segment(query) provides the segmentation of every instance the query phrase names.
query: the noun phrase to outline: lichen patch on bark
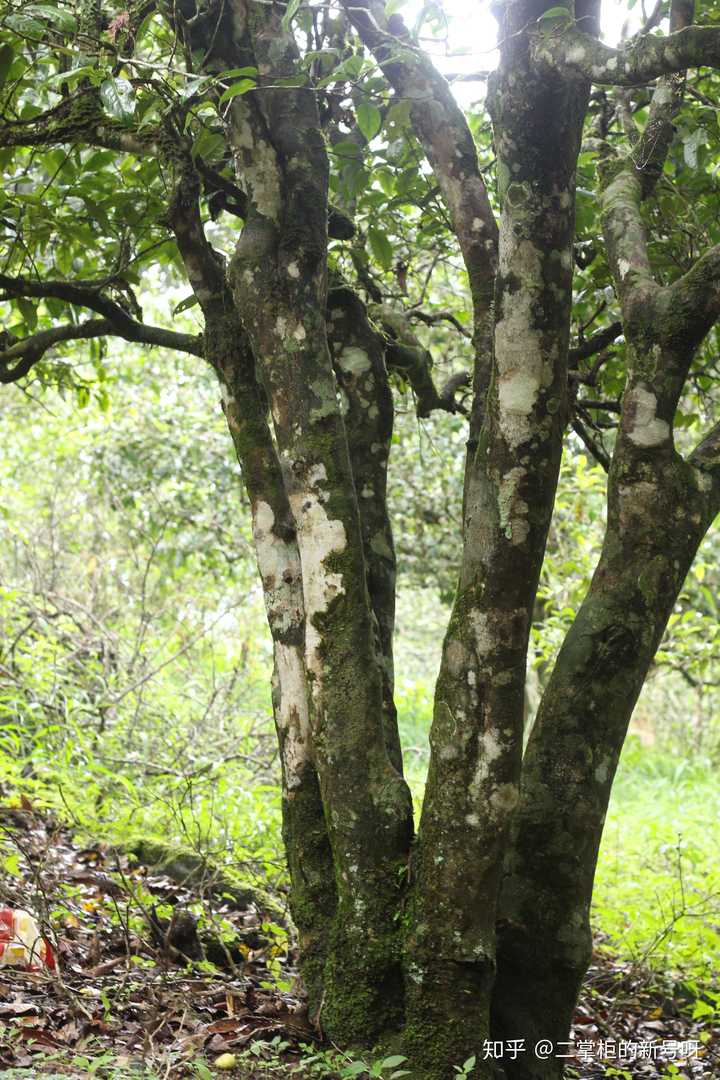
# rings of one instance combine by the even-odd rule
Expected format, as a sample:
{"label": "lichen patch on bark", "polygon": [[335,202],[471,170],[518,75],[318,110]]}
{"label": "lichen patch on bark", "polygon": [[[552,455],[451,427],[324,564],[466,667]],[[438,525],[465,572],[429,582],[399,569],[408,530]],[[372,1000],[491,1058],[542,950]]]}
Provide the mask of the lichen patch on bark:
{"label": "lichen patch on bark", "polygon": [[670,439],[670,428],[668,423],[656,416],[657,400],[653,393],[638,384],[630,390],[626,397],[626,414],[629,418],[628,437],[635,445],[648,448],[660,445]]}
{"label": "lichen patch on bark", "polygon": [[343,553],[347,545],[346,531],[342,521],[330,518],[325,508],[328,497],[323,484],[328,480],[324,465],[316,465],[310,469],[305,484],[289,496],[297,528],[302,566],[303,586],[306,614],[306,652],[308,669],[317,675],[321,674],[320,648],[322,637],[313,620],[325,612],[333,600],[344,591],[342,575],[329,569],[325,562],[330,556]]}
{"label": "lichen patch on bark", "polygon": [[258,566],[263,583],[263,587],[268,616],[275,633],[283,634],[301,623],[304,614],[297,603],[301,569],[296,547],[276,534],[274,530],[275,519],[271,507],[265,501],[258,501],[254,508],[253,519],[253,535]]}
{"label": "lichen patch on bark", "polygon": [[275,642],[275,670],[279,691],[279,706],[276,711],[276,720],[284,736],[282,743],[282,756],[286,788],[291,791],[301,786],[303,769],[311,759],[310,725],[307,704],[304,661],[298,646]]}

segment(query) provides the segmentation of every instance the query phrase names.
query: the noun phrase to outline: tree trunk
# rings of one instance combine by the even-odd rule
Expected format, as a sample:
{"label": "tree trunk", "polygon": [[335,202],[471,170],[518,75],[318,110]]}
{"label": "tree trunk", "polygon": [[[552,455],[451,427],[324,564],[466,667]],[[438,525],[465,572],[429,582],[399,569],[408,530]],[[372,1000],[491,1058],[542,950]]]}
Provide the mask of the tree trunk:
{"label": "tree trunk", "polygon": [[[431,733],[431,760],[417,843],[412,862],[412,895],[407,943],[408,1047],[432,1077],[446,1078],[448,1061],[468,1058],[489,1034],[490,996],[494,978],[496,903],[508,826],[518,796],[523,735],[525,668],[529,628],[552,510],[564,429],[572,267],[575,168],[588,90],[587,84],[538,69],[529,57],[524,30],[531,16],[525,3],[505,21],[501,67],[491,94],[502,204],[495,304],[494,359],[483,430],[466,481],[463,562],[453,611],[444,644]],[[478,1076],[490,1076],[490,1064],[478,1063]]]}
{"label": "tree trunk", "polygon": [[[402,998],[396,913],[412,830],[412,807],[408,789],[391,759],[398,743],[388,749],[388,715],[384,706],[383,667],[377,651],[373,612],[368,593],[363,535],[344,422],[338,404],[326,330],[327,160],[314,96],[282,87],[266,90],[261,99],[233,99],[229,120],[231,135],[249,202],[247,219],[234,256],[231,274],[235,301],[249,335],[270,406],[285,487],[295,525],[300,559],[305,617],[304,659],[310,686],[310,725],[335,874],[337,904],[325,973],[325,996],[320,1021],[328,1033],[345,1041],[368,1043],[401,1016]],[[278,79],[292,74],[296,48],[291,34],[281,27],[281,13],[258,4],[249,6],[252,39],[246,22],[238,23],[238,33],[255,52],[257,67]]]}
{"label": "tree trunk", "polygon": [[[602,554],[587,596],[562,647],[541,703],[523,763],[522,793],[506,861],[499,914],[498,943],[499,971],[493,1003],[493,1028],[497,1038],[523,1036],[531,1046],[539,1039],[566,1040],[573,1010],[592,947],[589,917],[596,862],[612,784],[632,711],[696,550],[718,510],[717,435],[711,437],[686,461],[675,451],[673,436],[674,415],[695,351],[717,316],[719,297],[707,284],[718,254],[712,250],[672,285],[661,289],[652,272],[640,206],[644,184],[634,168],[608,150],[603,169],[603,216],[608,255],[623,313],[628,375],[608,485],[608,521]],[[528,1055],[507,1067],[511,1080],[557,1080],[563,1071],[555,1058],[543,1062]]]}
{"label": "tree trunk", "polygon": [[[567,1040],[576,999],[593,950],[589,917],[596,862],[614,775],[632,711],[692,560],[719,505],[706,475],[668,448],[659,453],[618,453],[610,478],[608,527],[603,551],[589,591],[564,642],[541,703],[523,762],[521,802],[515,819],[499,907],[498,972],[493,999],[493,1037],[500,1039],[523,1037],[530,1048],[540,1039]],[[561,1061],[542,1062],[529,1053],[505,1067],[511,1080],[560,1080]],[[675,515],[667,515],[668,505],[680,508]]]}

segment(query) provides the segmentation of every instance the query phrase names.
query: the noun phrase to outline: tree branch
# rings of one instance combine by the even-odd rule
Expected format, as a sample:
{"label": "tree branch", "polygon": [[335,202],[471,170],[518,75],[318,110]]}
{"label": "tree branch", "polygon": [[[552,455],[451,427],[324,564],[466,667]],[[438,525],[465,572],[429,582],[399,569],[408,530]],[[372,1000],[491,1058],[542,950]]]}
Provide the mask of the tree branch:
{"label": "tree branch", "polygon": [[[112,332],[112,324],[106,319],[95,319],[76,325],[66,325],[45,330],[23,340],[15,341],[0,353],[0,383],[8,385],[24,377],[49,349],[58,344],[68,340],[96,338]],[[16,360],[14,367],[7,366]],[[6,339],[10,336],[3,334]]]}
{"label": "tree branch", "polygon": [[405,316],[383,305],[372,308],[372,314],[382,326],[385,336],[385,356],[388,369],[401,373],[411,385],[416,399],[416,413],[419,418],[428,417],[433,410],[466,413],[466,408],[455,400],[456,392],[472,380],[468,372],[457,373],[450,377],[439,392],[431,375],[433,363],[431,353],[424,348],[407,324]]}
{"label": "tree branch", "polygon": [[654,277],[649,259],[646,234],[641,212],[642,189],[640,180],[632,162],[626,159],[618,159],[608,146],[605,159],[600,162],[601,189],[601,212],[608,257],[625,322],[631,321],[634,314],[653,301],[660,289]]}
{"label": "tree branch", "polygon": [[[681,107],[685,89],[686,71],[674,73],[660,79],[652,96],[647,123],[633,150],[633,157],[640,174],[642,193],[644,199],[650,195],[660,177],[667,154],[675,134],[674,120]],[[670,14],[670,33],[677,32],[692,24],[694,15],[694,0],[672,0]]]}
{"label": "tree branch", "polygon": [[140,322],[131,316],[120,304],[102,295],[99,288],[86,283],[58,281],[33,281],[0,274],[0,286],[8,296],[21,296],[31,298],[55,298],[77,306],[88,308],[104,316],[111,326],[110,332],[127,340],[174,349],[203,357],[203,348],[200,336],[180,333]]}
{"label": "tree branch", "polygon": [[0,126],[0,144],[5,147],[18,146],[47,146],[82,143],[125,152],[135,155],[158,154],[161,142],[166,133],[158,127],[148,127],[141,133],[135,131],[124,123],[114,120],[103,112],[97,88],[83,88],[57,105],[31,120],[8,120],[3,117]]}
{"label": "tree branch", "polygon": [[[166,347],[203,357],[202,337],[182,334],[130,320],[131,327],[124,323],[121,330],[111,319],[89,319],[84,323],[63,325],[38,332],[30,337],[10,343],[0,354],[0,384],[10,384],[24,377],[48,350],[65,341],[88,339],[113,335],[135,342]],[[15,361],[13,368],[7,366]]]}
{"label": "tree branch", "polygon": [[479,167],[475,145],[465,117],[455,101],[447,81],[434,67],[429,59],[404,37],[400,38],[390,32],[382,3],[377,0],[343,0],[343,7],[363,42],[374,54],[386,77],[398,95],[410,101],[414,129],[437,178],[464,258],[477,311],[492,301],[498,236],[498,229]]}
{"label": "tree branch", "polygon": [[598,462],[606,473],[609,472],[610,464],[610,459],[608,455],[598,442],[593,438],[579,419],[575,418],[572,422],[572,427],[581,440],[593,459]]}
{"label": "tree branch", "polygon": [[579,361],[601,352],[615,341],[623,332],[622,322],[615,321],[607,327],[602,329],[569,350],[569,366],[571,370],[577,368]]}
{"label": "tree branch", "polygon": [[631,40],[617,49],[609,47],[570,25],[565,25],[557,30],[536,32],[533,37],[532,47],[535,58],[559,70],[576,72],[596,84],[623,86],[642,85],[662,76],[701,66],[720,67],[720,26],[689,26],[663,37],[649,35]]}
{"label": "tree branch", "polygon": [[427,325],[434,325],[441,321],[447,321],[462,335],[466,338],[471,339],[473,334],[467,328],[463,326],[452,312],[444,311],[432,313],[427,313],[418,309],[414,309],[407,312],[407,319],[416,319]]}
{"label": "tree branch", "polygon": [[720,245],[716,245],[701,256],[686,274],[662,290],[657,307],[663,316],[660,328],[663,340],[671,345],[694,351],[720,316]]}

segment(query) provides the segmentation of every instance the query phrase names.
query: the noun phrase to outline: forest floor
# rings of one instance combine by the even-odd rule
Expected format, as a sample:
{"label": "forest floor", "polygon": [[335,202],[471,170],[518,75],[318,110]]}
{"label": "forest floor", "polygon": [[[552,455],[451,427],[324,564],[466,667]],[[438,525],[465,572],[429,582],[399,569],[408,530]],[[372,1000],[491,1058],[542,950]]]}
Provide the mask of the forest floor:
{"label": "forest floor", "polygon": [[[24,801],[20,808],[2,808],[2,830],[16,852],[0,877],[0,904],[34,911],[57,952],[57,970],[24,971],[7,967],[0,969],[0,1078],[60,1077],[139,1078],[146,1080],[225,1076],[255,1080],[296,1077],[332,1080],[343,1075],[390,1077],[399,1064],[368,1063],[366,1072],[357,1060],[327,1047],[294,991],[293,944],[283,917],[283,898],[252,888],[243,899],[207,886],[207,881],[192,873],[185,884],[101,843],[85,848],[62,822]],[[658,1077],[710,1080],[720,1078],[720,1026],[713,1020],[712,993],[704,1007],[680,979],[663,979],[615,956],[599,938],[567,1046],[555,1050],[565,1058],[567,1078],[615,1077],[630,1080]],[[497,1058],[508,1048],[487,1050]]]}

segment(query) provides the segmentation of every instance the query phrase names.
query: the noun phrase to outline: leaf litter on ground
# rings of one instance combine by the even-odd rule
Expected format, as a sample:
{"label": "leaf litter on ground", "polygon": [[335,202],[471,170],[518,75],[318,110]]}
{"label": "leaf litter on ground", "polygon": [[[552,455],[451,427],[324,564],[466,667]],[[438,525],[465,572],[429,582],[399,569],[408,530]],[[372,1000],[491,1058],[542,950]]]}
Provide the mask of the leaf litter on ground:
{"label": "leaf litter on ground", "polygon": [[[292,929],[281,917],[285,898],[254,889],[219,895],[194,874],[191,884],[179,882],[102,843],[84,848],[68,826],[23,800],[20,807],[3,807],[0,834],[7,871],[0,871],[0,903],[31,910],[54,945],[60,964],[57,972],[0,968],[0,1078],[74,1076],[167,1078],[229,1076],[246,1078],[297,1076],[335,1078],[331,1057],[322,1055],[322,1032],[311,1025],[298,985]],[[707,1007],[698,1009],[698,988],[680,977],[664,979],[612,954],[599,936],[574,1019],[566,1061],[567,1079],[676,1077],[680,1080],[716,1080],[720,1075],[720,1030],[715,993],[708,987]],[[591,1048],[671,1042],[697,1044],[697,1054],[668,1062],[644,1056],[641,1048],[636,1059],[592,1056]]]}

